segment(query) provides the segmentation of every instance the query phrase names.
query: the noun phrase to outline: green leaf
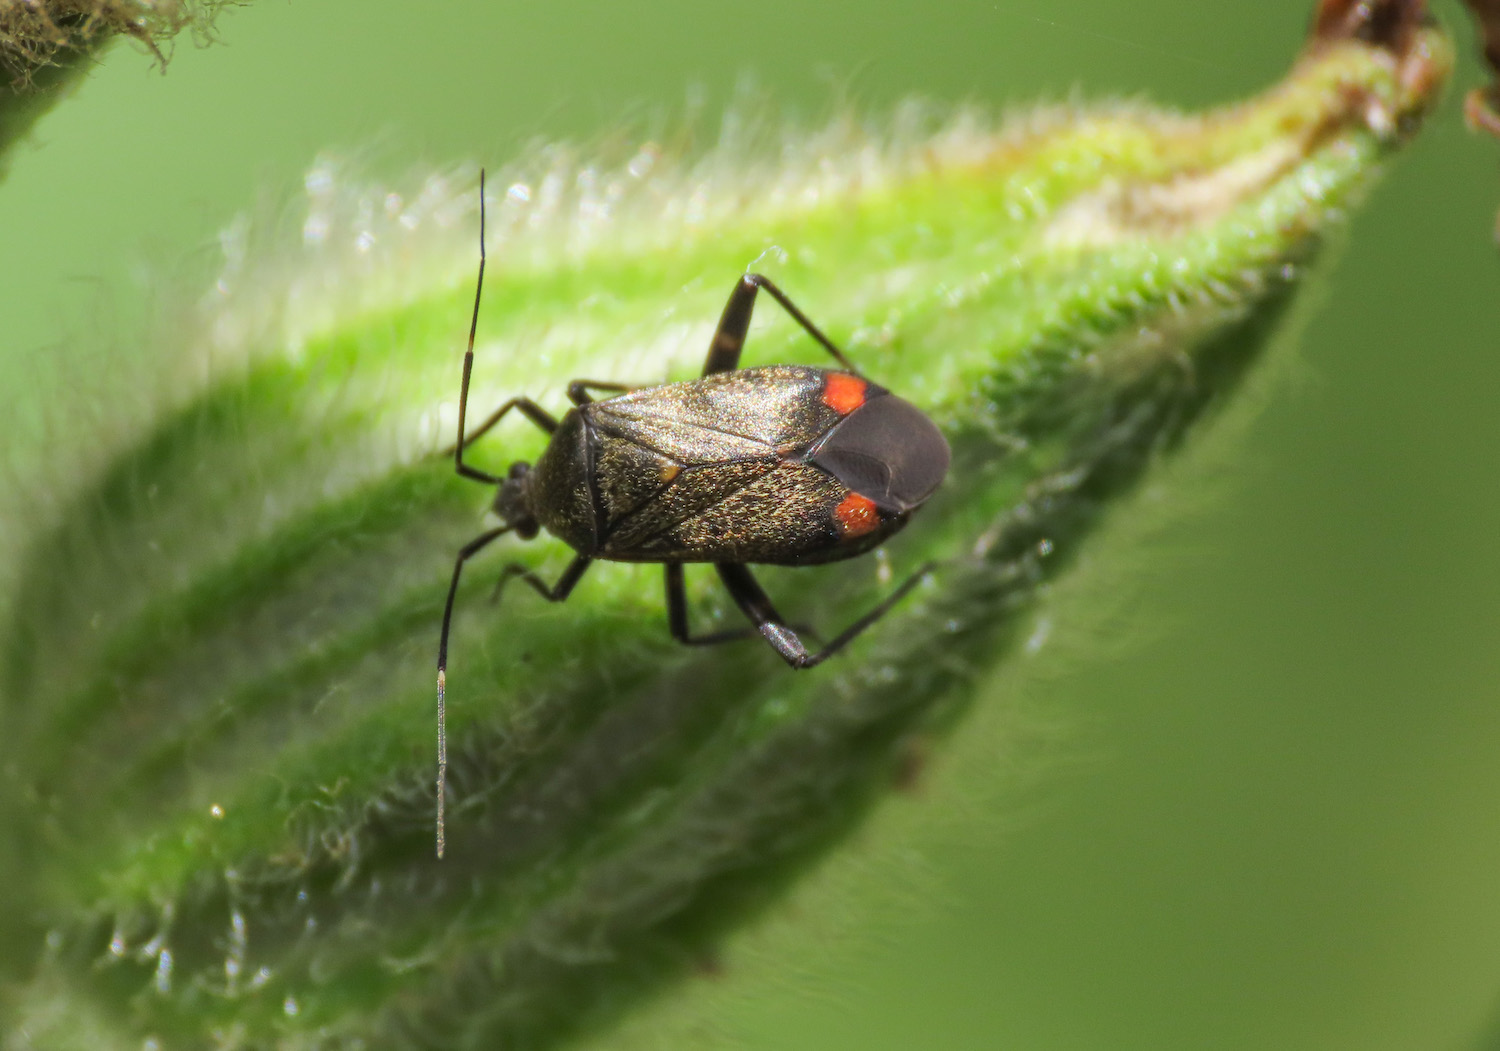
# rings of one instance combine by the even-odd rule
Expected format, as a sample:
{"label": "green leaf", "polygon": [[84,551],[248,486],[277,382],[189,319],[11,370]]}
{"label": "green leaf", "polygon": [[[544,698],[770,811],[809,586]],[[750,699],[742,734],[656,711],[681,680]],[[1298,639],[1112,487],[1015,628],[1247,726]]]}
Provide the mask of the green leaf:
{"label": "green leaf", "polygon": [[[788,132],[733,114],[717,147],[697,156],[650,143],[612,164],[551,147],[491,181],[491,242],[472,403],[479,412],[519,392],[561,409],[563,385],[575,376],[646,383],[693,376],[731,284],[747,264],[771,274],[869,376],[932,413],[955,449],[949,481],[880,556],[761,575],[779,606],[831,636],[928,560],[937,563],[922,585],[835,661],[796,674],[758,643],[688,651],[669,639],[655,566],[598,564],[563,606],[515,590],[498,609],[485,603],[499,566],[515,558],[553,578],[571,555],[559,541],[502,542],[471,566],[460,594],[449,667],[450,813],[448,858],[432,857],[433,661],[444,592],[456,549],[480,530],[491,494],[455,476],[440,451],[453,435],[461,336],[473,294],[475,173],[430,174],[393,189],[364,184],[330,161],[309,174],[307,211],[285,232],[243,225],[226,238],[228,264],[200,319],[151,375],[100,378],[120,417],[75,447],[66,500],[4,522],[0,550],[21,553],[5,601],[0,878],[13,891],[0,928],[0,971],[13,1046],[548,1046],[606,1023],[664,983],[706,963],[725,934],[768,903],[908,771],[916,743],[948,730],[1011,645],[1038,587],[1072,559],[1099,516],[1254,365],[1318,246],[1434,99],[1450,57],[1436,31],[1379,21],[1323,30],[1284,82],[1246,104],[1195,117],[1123,105],[1038,111],[997,127],[986,115],[904,109],[875,125]],[[769,304],[753,326],[745,364],[820,360],[818,348]],[[541,452],[535,429],[507,424],[474,451],[492,470]],[[688,570],[697,625],[738,623],[707,570]]]}

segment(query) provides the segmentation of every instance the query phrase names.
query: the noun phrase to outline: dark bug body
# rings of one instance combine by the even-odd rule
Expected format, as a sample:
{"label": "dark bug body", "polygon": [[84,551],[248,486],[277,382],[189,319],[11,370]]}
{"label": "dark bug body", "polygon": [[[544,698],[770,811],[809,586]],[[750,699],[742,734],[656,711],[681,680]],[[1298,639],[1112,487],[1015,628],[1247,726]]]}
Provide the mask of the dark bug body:
{"label": "dark bug body", "polygon": [[796,366],[773,366],[718,373],[699,380],[643,389],[572,409],[560,422],[549,447],[527,476],[528,502],[539,524],[583,554],[614,561],[809,564],[848,558],[870,549],[899,529],[941,478],[948,450],[936,428],[913,406],[851,373]]}
{"label": "dark bug body", "polygon": [[[438,659],[439,747],[437,853],[442,857],[446,772],[444,724],[445,668],[453,607],[464,563],[496,539],[510,531],[527,540],[544,528],[573,547],[578,555],[551,586],[519,562],[505,566],[496,591],[517,576],[548,601],[565,600],[594,559],[664,564],[669,631],[684,645],[712,644],[759,634],[794,668],[810,668],[840,650],[913,588],[926,566],[815,653],[808,651],[745,567],[750,564],[810,565],[853,557],[873,548],[898,530],[943,481],[951,457],[944,436],[920,410],[860,376],[836,346],[769,279],[750,273],[737,280],[710,345],[701,379],[642,388],[577,379],[567,389],[574,406],[560,421],[527,397],[510,398],[473,431],[464,429],[484,266],[482,205],[481,252],[474,311],[463,371],[454,462],[459,475],[499,487],[492,508],[504,523],[474,538],[457,553],[444,612]],[[843,367],[835,371],[789,364],[740,370],[738,364],[758,293],[764,289]],[[464,450],[515,409],[552,437],[536,464],[513,463],[503,478],[464,464]],[[683,564],[711,562],[751,627],[695,637],[688,629]],[[608,391],[614,396],[595,401],[589,391]]]}

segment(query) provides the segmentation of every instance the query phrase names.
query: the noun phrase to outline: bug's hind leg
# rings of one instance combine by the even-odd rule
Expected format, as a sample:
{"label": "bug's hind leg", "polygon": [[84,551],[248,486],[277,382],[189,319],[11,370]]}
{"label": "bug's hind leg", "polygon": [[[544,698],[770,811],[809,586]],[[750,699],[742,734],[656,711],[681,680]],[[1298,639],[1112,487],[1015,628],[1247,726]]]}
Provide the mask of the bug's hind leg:
{"label": "bug's hind leg", "polygon": [[[674,639],[685,645],[709,645],[755,638],[761,634],[760,628],[753,626],[725,630],[702,636],[691,636],[687,622],[687,603],[685,593],[682,563],[664,565],[665,571],[669,629]],[[820,637],[814,629],[804,624],[792,625],[796,633],[820,641]]]}
{"label": "bug's hind leg", "polygon": [[498,602],[504,589],[512,579],[519,578],[549,602],[561,602],[566,600],[593,560],[590,556],[578,555],[553,585],[549,585],[523,564],[511,563],[503,569],[491,597],[491,602]]}
{"label": "bug's hind leg", "polygon": [[758,293],[762,289],[769,293],[805,331],[829,352],[849,372],[857,372],[837,346],[767,277],[752,273],[743,275],[737,282],[725,307],[709,349],[703,372],[704,376],[737,369]]}
{"label": "bug's hind leg", "polygon": [[785,623],[747,567],[741,564],[721,563],[715,567],[733,599],[771,646],[795,669],[813,667],[836,653],[883,616],[910,591],[932,567],[931,563],[924,565],[911,575],[891,594],[815,653],[809,653],[796,632]]}

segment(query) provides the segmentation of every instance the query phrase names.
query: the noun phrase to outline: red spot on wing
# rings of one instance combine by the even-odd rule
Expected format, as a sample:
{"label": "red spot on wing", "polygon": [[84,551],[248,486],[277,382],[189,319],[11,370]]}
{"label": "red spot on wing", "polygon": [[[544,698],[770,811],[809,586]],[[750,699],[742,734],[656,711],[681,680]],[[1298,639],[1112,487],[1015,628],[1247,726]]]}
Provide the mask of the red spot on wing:
{"label": "red spot on wing", "polygon": [[880,523],[878,511],[874,502],[865,497],[850,491],[834,510],[834,517],[842,538],[853,538],[865,535],[875,529]]}
{"label": "red spot on wing", "polygon": [[846,415],[863,405],[866,397],[867,382],[859,377],[845,373],[834,372],[827,375],[822,396],[824,403],[840,415]]}

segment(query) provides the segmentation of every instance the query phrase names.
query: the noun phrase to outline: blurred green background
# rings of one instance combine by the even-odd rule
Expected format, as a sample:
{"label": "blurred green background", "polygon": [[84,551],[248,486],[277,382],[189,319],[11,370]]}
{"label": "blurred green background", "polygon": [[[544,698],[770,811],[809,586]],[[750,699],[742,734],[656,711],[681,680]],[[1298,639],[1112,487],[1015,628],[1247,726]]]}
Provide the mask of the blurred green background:
{"label": "blurred green background", "polygon": [[[1303,303],[1301,331],[1265,405],[1196,442],[1115,518],[1040,611],[1035,655],[1020,655],[995,704],[974,714],[1015,729],[1014,748],[965,726],[936,754],[915,791],[895,800],[777,916],[726,951],[723,974],[651,1008],[628,1028],[641,1046],[694,1046],[715,1037],[749,1049],[1500,1049],[1500,347],[1500,265],[1491,230],[1500,195],[1500,146],[1465,133],[1455,92],[1357,216]],[[1311,0],[1235,5],[1169,0],[712,4],[687,0],[626,4],[260,0],[221,18],[215,47],[181,42],[164,77],[137,47],[121,44],[20,150],[0,191],[0,410],[17,442],[33,441],[44,411],[36,395],[92,354],[145,355],[150,312],[211,279],[218,230],[265,191],[288,201],[318,151],[375,152],[386,165],[505,160],[534,137],[596,139],[631,117],[682,110],[691,95],[714,114],[747,76],[809,121],[849,103],[871,112],[910,95],[991,105],[1128,96],[1189,108],[1236,99],[1277,79],[1299,46]],[[1473,35],[1455,2],[1437,9],[1460,38],[1460,88],[1479,83]]]}

